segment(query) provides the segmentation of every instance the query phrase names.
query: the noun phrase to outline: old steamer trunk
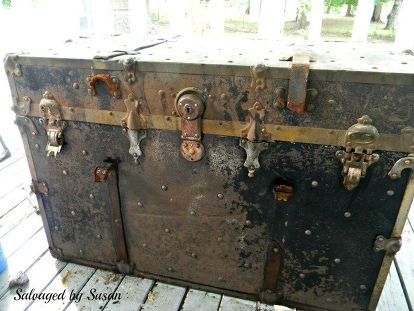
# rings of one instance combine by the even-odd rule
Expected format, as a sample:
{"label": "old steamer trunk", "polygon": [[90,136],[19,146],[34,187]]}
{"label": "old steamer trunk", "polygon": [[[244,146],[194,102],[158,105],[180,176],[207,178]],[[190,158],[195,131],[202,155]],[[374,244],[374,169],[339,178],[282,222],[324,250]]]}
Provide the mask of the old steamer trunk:
{"label": "old steamer trunk", "polygon": [[62,49],[35,54],[7,55],[5,65],[13,96],[13,106],[22,135],[51,253],[59,259],[168,281],[271,303],[276,302],[308,309],[375,309],[393,257],[401,245],[400,237],[413,196],[414,138],[414,69],[409,55],[383,53],[381,47],[364,48],[341,45],[323,45],[311,51],[293,46],[281,48],[258,42],[246,45],[155,41],[128,48],[118,40],[107,52],[91,52],[86,43],[67,43]]}

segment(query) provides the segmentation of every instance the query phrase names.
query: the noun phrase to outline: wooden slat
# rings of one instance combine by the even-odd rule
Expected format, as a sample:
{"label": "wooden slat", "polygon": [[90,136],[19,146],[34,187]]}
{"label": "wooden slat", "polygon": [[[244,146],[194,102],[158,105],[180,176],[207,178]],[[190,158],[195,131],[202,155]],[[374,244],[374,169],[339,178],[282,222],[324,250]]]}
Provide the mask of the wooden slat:
{"label": "wooden slat", "polygon": [[223,295],[219,310],[222,311],[232,311],[236,310],[241,311],[255,311],[257,306],[256,302],[244,300],[227,296]]}
{"label": "wooden slat", "polygon": [[47,293],[65,293],[62,300],[54,300],[47,303],[43,300],[37,300],[32,304],[30,306],[28,310],[50,310],[54,311],[63,310],[70,302],[70,293],[78,293],[85,285],[96,270],[96,269],[90,267],[82,266],[74,264],[67,264],[65,267],[53,280],[42,292]]}
{"label": "wooden slat", "polygon": [[[16,187],[10,192],[2,198],[0,198],[0,218],[2,217],[12,209],[25,200],[29,195],[30,191],[30,187],[28,183],[24,184],[23,184]],[[7,178],[0,173],[0,179],[5,178]],[[32,198],[33,202],[35,202],[35,198]]]}
{"label": "wooden slat", "polygon": [[42,229],[42,221],[40,216],[34,213],[33,212],[30,216],[25,219],[18,225],[11,230],[0,239],[0,242],[2,246],[5,256],[8,257],[18,249],[22,245],[32,236]]}
{"label": "wooden slat", "polygon": [[26,271],[35,261],[38,258],[47,250],[48,246],[45,234],[42,229],[32,237],[20,248],[8,258],[8,267],[5,271],[0,274],[0,298],[6,292],[8,287],[9,279],[15,277],[19,271]]}
{"label": "wooden slat", "polygon": [[31,204],[28,200],[25,200],[2,217],[0,219],[0,236],[1,238],[12,229],[18,225],[22,222],[32,214],[34,213],[34,210]]}
{"label": "wooden slat", "polygon": [[[82,289],[79,294],[81,298],[78,302],[72,301],[69,306],[66,310],[102,310],[107,302],[112,302],[119,301],[123,298],[118,299],[116,294],[113,299],[108,296],[114,292],[122,280],[124,275],[109,271],[97,270]],[[105,294],[108,298],[103,298]]]}
{"label": "wooden slat", "polygon": [[186,290],[185,288],[166,284],[158,282],[156,284],[149,294],[145,303],[142,308],[142,310],[149,311],[171,311],[178,310],[180,306],[182,300],[185,294]]}
{"label": "wooden slat", "polygon": [[118,288],[116,289],[115,293],[119,293],[121,296],[121,300],[117,301],[109,301],[104,309],[108,311],[125,310],[139,310],[146,299],[150,290],[154,284],[154,280],[140,278],[129,276],[125,276]]}
{"label": "wooden slat", "polygon": [[[27,275],[29,279],[29,283],[25,286],[22,287],[22,293],[30,292],[33,288],[33,292],[37,293],[41,292],[48,284],[67,264],[56,259],[51,256],[49,252],[46,252],[42,257],[31,266],[27,272]],[[0,310],[23,310],[32,302],[29,300],[15,300],[14,297],[18,298],[19,296],[15,293],[18,287],[11,290],[9,290],[0,302]]]}
{"label": "wooden slat", "polygon": [[[408,296],[407,299],[412,308],[414,305],[414,264],[413,260],[414,256],[414,232],[412,227],[410,221],[407,221],[403,231],[402,238],[402,245],[401,249],[397,254],[395,259],[397,268],[402,279],[401,282]],[[411,218],[412,213],[409,217]]]}
{"label": "wooden slat", "polygon": [[207,311],[216,311],[220,304],[221,295],[192,289],[190,289],[186,295],[184,304],[181,311],[190,311],[194,310]]}
{"label": "wooden slat", "polygon": [[365,1],[359,1],[358,4],[354,21],[352,37],[352,41],[360,41],[364,42],[367,41],[369,31],[370,27],[370,21],[373,13],[374,7],[374,0],[367,0]]}
{"label": "wooden slat", "polygon": [[31,183],[31,178],[26,158],[22,158],[17,161],[11,165],[2,170],[0,175],[5,182],[2,183],[2,187],[0,189],[0,199],[13,190],[18,186],[25,182],[27,184]]}
{"label": "wooden slat", "polygon": [[397,271],[395,267],[394,262],[391,267],[382,293],[377,307],[377,311],[386,311],[390,310],[407,311],[409,310],[407,304]]}

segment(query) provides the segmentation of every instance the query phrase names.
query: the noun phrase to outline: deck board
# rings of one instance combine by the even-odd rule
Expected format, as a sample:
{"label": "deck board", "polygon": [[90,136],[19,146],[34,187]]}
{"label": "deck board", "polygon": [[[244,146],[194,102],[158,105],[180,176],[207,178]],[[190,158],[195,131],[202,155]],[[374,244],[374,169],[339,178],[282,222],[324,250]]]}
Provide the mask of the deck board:
{"label": "deck board", "polygon": [[125,276],[124,278],[114,293],[119,293],[121,296],[121,300],[117,301],[109,301],[103,310],[107,311],[140,310],[154,284],[153,280],[136,277],[129,276]]}
{"label": "deck board", "polygon": [[257,303],[253,301],[249,301],[237,298],[230,297],[225,295],[223,295],[219,310],[222,311],[232,311],[236,310],[241,311],[255,311],[257,307]]}
{"label": "deck board", "polygon": [[182,301],[186,292],[186,288],[182,287],[171,285],[159,282],[157,282],[151,291],[148,295],[147,299],[143,305],[141,310],[146,311],[175,311],[179,310]]}
{"label": "deck board", "polygon": [[70,305],[70,294],[73,293],[77,294],[81,290],[91,277],[95,273],[96,269],[89,267],[73,264],[69,263],[65,267],[42,292],[47,293],[64,293],[62,299],[50,301],[48,304],[45,300],[37,300],[33,302],[30,306],[28,310],[43,310],[41,311],[49,310],[53,311],[64,310],[66,306]]}
{"label": "deck board", "polygon": [[194,310],[207,311],[216,311],[219,307],[221,299],[221,295],[198,290],[190,289],[187,294],[181,311],[190,311]]}

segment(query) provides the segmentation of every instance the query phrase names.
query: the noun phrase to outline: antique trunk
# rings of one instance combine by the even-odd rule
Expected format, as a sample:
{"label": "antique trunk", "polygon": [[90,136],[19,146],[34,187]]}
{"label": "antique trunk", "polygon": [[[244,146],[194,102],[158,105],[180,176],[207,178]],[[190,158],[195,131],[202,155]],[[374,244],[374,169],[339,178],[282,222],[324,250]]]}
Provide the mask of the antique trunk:
{"label": "antique trunk", "polygon": [[58,49],[8,55],[4,62],[10,84],[17,124],[20,128],[51,252],[56,258],[69,261],[263,301],[308,309],[352,310],[375,309],[393,257],[401,245],[400,237],[414,193],[414,179],[411,174],[414,163],[414,108],[414,72],[412,56],[390,52],[383,47],[325,43],[318,46],[281,46],[259,41],[245,43],[159,40],[137,43],[119,38],[101,45],[82,38],[81,42],[68,42]]}

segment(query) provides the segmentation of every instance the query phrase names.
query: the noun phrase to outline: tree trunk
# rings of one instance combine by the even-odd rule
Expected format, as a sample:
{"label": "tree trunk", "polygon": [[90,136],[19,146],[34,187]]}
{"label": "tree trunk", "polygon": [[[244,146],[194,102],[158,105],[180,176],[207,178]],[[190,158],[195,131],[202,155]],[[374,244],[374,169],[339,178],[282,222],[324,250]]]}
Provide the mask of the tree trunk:
{"label": "tree trunk", "polygon": [[395,28],[395,24],[400,10],[401,5],[403,0],[395,0],[393,7],[387,18],[387,23],[384,29],[391,30],[392,30]]}
{"label": "tree trunk", "polygon": [[352,13],[352,5],[350,4],[348,4],[347,7],[346,15],[345,16],[349,17],[353,16]]}
{"label": "tree trunk", "polygon": [[329,14],[330,14],[332,6],[330,5],[328,5],[326,13]]}
{"label": "tree trunk", "polygon": [[307,21],[307,15],[306,0],[300,0],[299,3],[297,10],[296,21],[298,29],[306,29],[307,27],[308,22]]}
{"label": "tree trunk", "polygon": [[382,7],[383,4],[381,3],[379,3],[375,5],[373,15],[371,19],[372,22],[377,22],[377,23],[381,21],[381,17]]}
{"label": "tree trunk", "polygon": [[245,13],[246,15],[250,15],[251,5],[251,1],[249,0],[247,2],[247,7]]}

